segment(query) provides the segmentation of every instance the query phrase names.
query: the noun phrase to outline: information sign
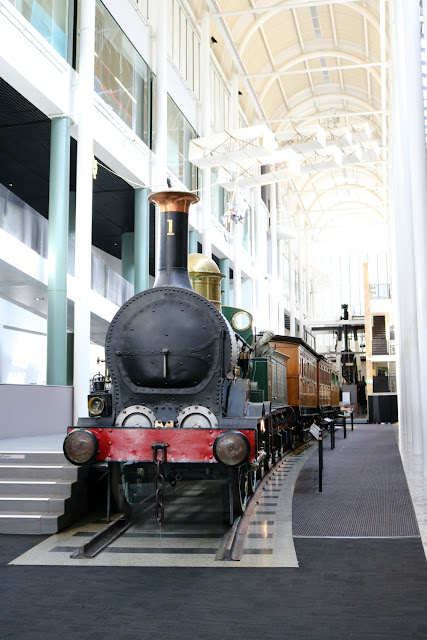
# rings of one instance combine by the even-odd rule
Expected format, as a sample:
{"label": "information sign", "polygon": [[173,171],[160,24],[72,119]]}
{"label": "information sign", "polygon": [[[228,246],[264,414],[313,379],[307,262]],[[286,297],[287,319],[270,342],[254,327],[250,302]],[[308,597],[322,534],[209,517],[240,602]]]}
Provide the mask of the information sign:
{"label": "information sign", "polygon": [[314,423],[313,423],[310,428],[310,432],[313,436],[315,439],[319,440],[322,438],[321,433],[321,429]]}

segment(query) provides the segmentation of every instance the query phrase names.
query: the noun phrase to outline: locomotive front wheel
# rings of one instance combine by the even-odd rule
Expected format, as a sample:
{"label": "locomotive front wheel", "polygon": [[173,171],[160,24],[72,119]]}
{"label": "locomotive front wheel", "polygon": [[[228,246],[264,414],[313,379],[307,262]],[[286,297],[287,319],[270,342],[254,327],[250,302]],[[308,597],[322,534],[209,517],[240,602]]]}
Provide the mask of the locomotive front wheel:
{"label": "locomotive front wheel", "polygon": [[251,496],[255,492],[257,481],[257,471],[255,470],[250,470],[248,473],[248,495]]}
{"label": "locomotive front wheel", "polygon": [[235,519],[243,514],[246,508],[249,486],[249,480],[248,478],[249,474],[245,466],[243,466],[232,470],[231,487],[233,506],[233,519]]}
{"label": "locomotive front wheel", "polygon": [[111,463],[111,491],[117,508],[120,513],[127,515],[131,512],[132,508],[127,500],[124,489],[123,481],[122,480],[121,465],[120,461]]}

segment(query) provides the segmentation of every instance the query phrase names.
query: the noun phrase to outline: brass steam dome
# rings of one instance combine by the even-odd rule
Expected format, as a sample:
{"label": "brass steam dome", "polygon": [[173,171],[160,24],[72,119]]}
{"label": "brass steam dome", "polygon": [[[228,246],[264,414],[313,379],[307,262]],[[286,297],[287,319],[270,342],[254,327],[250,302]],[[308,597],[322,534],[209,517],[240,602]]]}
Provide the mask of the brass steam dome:
{"label": "brass steam dome", "polygon": [[214,260],[202,254],[194,253],[189,255],[188,260],[189,273],[192,286],[195,292],[206,298],[215,305],[218,310],[221,310],[221,280],[226,276],[220,273],[219,269]]}

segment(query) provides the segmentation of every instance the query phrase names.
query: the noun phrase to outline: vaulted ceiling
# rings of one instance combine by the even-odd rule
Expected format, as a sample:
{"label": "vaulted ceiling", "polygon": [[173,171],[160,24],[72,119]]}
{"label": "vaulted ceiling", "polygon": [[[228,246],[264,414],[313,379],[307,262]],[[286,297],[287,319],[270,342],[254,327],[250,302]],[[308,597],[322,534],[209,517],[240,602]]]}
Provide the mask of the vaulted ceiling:
{"label": "vaulted ceiling", "polygon": [[[287,146],[300,139],[309,139],[314,125],[321,125],[327,132],[360,129],[360,125],[369,125],[373,142],[379,146],[381,152],[374,158],[365,157],[349,168],[339,167],[296,178],[288,188],[299,192],[299,206],[305,209],[314,225],[319,224],[322,229],[340,216],[350,223],[355,221],[345,213],[358,211],[371,224],[383,223],[387,216],[387,177],[388,115],[388,4],[383,0],[373,0],[345,2],[341,0],[207,0],[211,15],[211,34],[217,42],[212,45],[214,54],[228,78],[237,69],[239,76],[240,106],[250,124],[266,123]],[[188,0],[197,18],[201,16],[203,0]]]}

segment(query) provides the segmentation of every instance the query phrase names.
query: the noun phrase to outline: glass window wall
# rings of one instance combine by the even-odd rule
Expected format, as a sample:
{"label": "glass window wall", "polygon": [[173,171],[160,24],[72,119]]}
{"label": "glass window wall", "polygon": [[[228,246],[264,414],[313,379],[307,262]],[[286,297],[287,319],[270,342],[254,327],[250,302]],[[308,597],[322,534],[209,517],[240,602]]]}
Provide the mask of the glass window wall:
{"label": "glass window wall", "polygon": [[[130,128],[140,138],[150,147],[150,139],[151,80],[152,75],[148,66],[114,19],[101,2],[97,0],[96,7],[94,81],[94,90]],[[78,67],[79,43],[77,40],[77,69]]]}
{"label": "glass window wall", "polygon": [[190,140],[197,137],[196,133],[172,99],[168,95],[168,140],[167,144],[168,166],[171,171],[183,182],[188,189],[193,190],[197,189],[197,168],[188,160],[189,146]]}
{"label": "glass window wall", "polygon": [[168,54],[171,60],[198,99],[199,98],[200,84],[199,74],[200,74],[199,64],[200,54],[200,44],[193,30],[191,23],[187,20],[186,15],[178,0],[169,0],[168,11]]}
{"label": "glass window wall", "polygon": [[69,35],[72,30],[72,19],[73,3],[68,0],[63,0],[59,2],[56,0],[27,0],[9,0],[11,3],[30,23],[53,47],[63,58],[69,61],[71,60],[71,48],[72,44]]}

